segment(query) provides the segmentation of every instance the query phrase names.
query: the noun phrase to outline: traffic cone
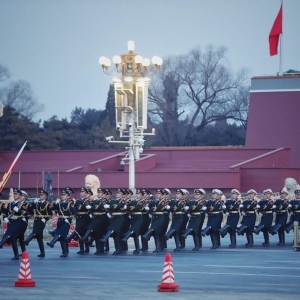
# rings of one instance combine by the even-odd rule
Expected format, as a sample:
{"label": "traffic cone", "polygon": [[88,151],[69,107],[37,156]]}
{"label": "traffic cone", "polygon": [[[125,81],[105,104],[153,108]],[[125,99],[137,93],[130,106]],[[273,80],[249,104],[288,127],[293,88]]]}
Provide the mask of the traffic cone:
{"label": "traffic cone", "polygon": [[161,284],[158,285],[158,292],[178,292],[179,290],[179,285],[175,283],[175,278],[173,269],[172,258],[170,254],[168,252],[165,257],[165,261],[163,271],[162,280]]}
{"label": "traffic cone", "polygon": [[[73,239],[68,243],[69,248],[70,247],[78,247],[78,242]],[[74,225],[70,225],[69,236],[72,232],[73,234],[74,229],[75,229]]]}
{"label": "traffic cone", "polygon": [[29,257],[27,251],[24,251],[22,254],[22,258],[21,260],[19,273],[18,280],[15,281],[15,287],[35,287],[35,281],[31,279],[31,272],[30,268]]}

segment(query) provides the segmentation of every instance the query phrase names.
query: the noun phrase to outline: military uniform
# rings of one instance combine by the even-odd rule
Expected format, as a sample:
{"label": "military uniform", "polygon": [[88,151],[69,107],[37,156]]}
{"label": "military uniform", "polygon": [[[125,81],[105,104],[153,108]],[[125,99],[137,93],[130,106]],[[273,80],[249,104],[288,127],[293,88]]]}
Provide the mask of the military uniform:
{"label": "military uniform", "polygon": [[276,200],[274,203],[275,207],[276,206],[275,210],[276,216],[275,220],[275,224],[272,229],[271,233],[274,234],[278,233],[279,241],[276,245],[281,246],[285,244],[285,235],[284,228],[286,224],[288,215],[289,201],[287,197],[288,195],[288,191],[284,187],[280,192],[280,194],[281,198]]}
{"label": "military uniform", "polygon": [[194,199],[189,201],[187,208],[186,206],[187,212],[190,215],[188,224],[186,229],[182,236],[185,238],[190,234],[193,236],[194,244],[195,247],[191,250],[195,251],[199,250],[202,246],[202,239],[201,232],[205,217],[206,203],[206,202],[203,198],[203,196],[207,193],[202,189],[195,189],[194,191],[195,197],[201,197],[198,199]]}
{"label": "military uniform", "polygon": [[[144,201],[144,208],[142,211],[143,220],[142,222],[140,234],[142,237],[147,232],[149,228],[151,223],[151,219],[150,217],[147,209],[152,206],[152,200],[149,198],[151,194],[152,193],[148,190],[142,189],[144,190],[140,190],[141,195],[142,194]],[[142,246],[141,251],[147,251],[148,249],[148,239],[141,238],[141,242]]]}
{"label": "military uniform", "polygon": [[289,209],[290,215],[291,213],[291,218],[290,222],[286,225],[285,230],[288,234],[290,230],[294,228],[294,222],[297,221],[300,225],[300,189],[297,188],[294,192],[295,194],[295,199],[290,201]]}
{"label": "military uniform", "polygon": [[67,236],[70,229],[70,227],[72,220],[76,213],[76,211],[72,203],[72,202],[67,201],[67,196],[71,196],[70,195],[69,191],[65,190],[63,190],[61,194],[62,200],[61,202],[58,198],[52,206],[52,210],[54,210],[58,216],[57,227],[55,231],[55,234],[51,242],[47,242],[47,245],[53,248],[55,243],[59,240],[61,245],[62,251],[62,255],[59,257],[67,257],[68,253],[67,242]]}
{"label": "military uniform", "polygon": [[231,243],[228,248],[235,248],[236,246],[236,235],[237,223],[238,225],[240,215],[239,212],[241,202],[242,201],[237,198],[240,194],[239,190],[235,189],[231,190],[231,195],[235,195],[236,198],[227,200],[225,204],[226,208],[222,211],[227,215],[227,220],[226,224],[223,228],[219,230],[221,236],[224,238],[228,231],[230,238]]}
{"label": "military uniform", "polygon": [[21,232],[23,224],[22,223],[26,222],[25,215],[26,217],[27,211],[22,208],[23,203],[19,200],[19,198],[22,194],[20,190],[19,189],[15,189],[13,190],[14,196],[14,201],[8,204],[6,211],[4,214],[4,221],[8,224],[8,228],[0,242],[0,248],[2,248],[5,242],[9,240],[10,238],[10,240],[14,254],[14,256],[11,260],[19,260],[19,256],[17,244],[17,240],[18,236]]}
{"label": "military uniform", "polygon": [[45,226],[46,228],[46,223],[52,216],[52,211],[50,205],[50,203],[46,201],[46,196],[47,198],[48,194],[43,188],[40,192],[40,199],[35,201],[32,205],[32,209],[35,210],[35,216],[34,220],[32,233],[30,234],[25,242],[26,245],[29,245],[30,241],[34,238],[36,238],[40,251],[40,255],[39,253],[38,257],[45,257],[45,253],[43,239],[43,233]]}

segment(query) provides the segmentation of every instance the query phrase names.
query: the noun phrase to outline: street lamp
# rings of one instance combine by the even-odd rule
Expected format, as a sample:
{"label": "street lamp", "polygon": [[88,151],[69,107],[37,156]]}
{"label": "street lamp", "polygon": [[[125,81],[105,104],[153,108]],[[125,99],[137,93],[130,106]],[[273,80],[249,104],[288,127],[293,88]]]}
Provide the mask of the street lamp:
{"label": "street lamp", "polygon": [[110,75],[116,72],[123,75],[113,79],[115,94],[116,124],[116,129],[119,130],[121,138],[128,138],[128,141],[114,141],[112,136],[105,139],[110,143],[122,143],[130,145],[126,147],[129,156],[122,159],[129,161],[129,188],[135,193],[135,160],[140,159],[140,153],[143,153],[144,139],[144,135],[155,135],[155,131],[153,128],[151,133],[144,132],[147,128],[147,115],[148,89],[150,78],[143,76],[148,73],[156,74],[162,64],[162,59],[156,55],[152,59],[152,67],[150,64],[150,60],[134,53],[134,41],[128,41],[128,54],[117,55],[113,57],[113,65],[111,65],[111,60],[103,56],[99,57],[99,62],[102,67],[104,73]]}

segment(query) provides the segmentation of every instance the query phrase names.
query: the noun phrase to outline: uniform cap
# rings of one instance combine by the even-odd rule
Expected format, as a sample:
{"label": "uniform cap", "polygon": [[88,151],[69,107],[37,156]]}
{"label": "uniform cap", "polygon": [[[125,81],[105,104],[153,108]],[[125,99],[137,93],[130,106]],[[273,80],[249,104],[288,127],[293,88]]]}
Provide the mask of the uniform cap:
{"label": "uniform cap", "polygon": [[205,195],[206,193],[204,189],[200,188],[198,189],[194,189],[194,193]]}
{"label": "uniform cap", "polygon": [[105,194],[108,195],[112,195],[112,191],[108,189],[105,189]]}
{"label": "uniform cap", "polygon": [[156,193],[160,193],[160,194],[164,195],[164,190],[162,189],[158,189],[157,188]]}
{"label": "uniform cap", "polygon": [[90,195],[93,195],[93,193],[91,189],[87,189],[87,193]]}
{"label": "uniform cap", "polygon": [[75,192],[73,190],[71,187],[67,186],[68,187],[64,188],[70,192],[70,194]]}
{"label": "uniform cap", "polygon": [[288,194],[288,192],[285,186],[284,189],[283,187],[280,191],[280,195],[281,194],[285,193]]}
{"label": "uniform cap", "polygon": [[164,191],[165,194],[170,195],[171,193],[171,191],[167,188],[165,188]]}
{"label": "uniform cap", "polygon": [[179,193],[183,195],[185,194],[184,189],[178,189],[177,188],[176,193]]}
{"label": "uniform cap", "polygon": [[87,193],[88,192],[87,188],[83,187],[81,187],[80,192],[86,192]]}
{"label": "uniform cap", "polygon": [[299,195],[300,193],[300,189],[297,189],[293,192],[297,195]]}
{"label": "uniform cap", "polygon": [[273,191],[271,189],[267,189],[263,191],[263,194],[267,194],[268,193],[273,194]]}
{"label": "uniform cap", "polygon": [[43,194],[47,196],[48,196],[48,192],[43,189],[41,189],[40,194],[41,195],[42,194],[43,196]]}
{"label": "uniform cap", "polygon": [[137,189],[136,192],[136,194],[140,194],[144,195],[144,194],[143,190],[139,189]]}
{"label": "uniform cap", "polygon": [[218,189],[213,189],[212,192],[212,194],[217,193],[215,194],[222,195],[223,195],[222,191]]}
{"label": "uniform cap", "polygon": [[61,195],[66,195],[70,196],[70,191],[66,189],[63,189],[61,193]]}
{"label": "uniform cap", "polygon": [[252,193],[257,194],[257,193],[254,189],[250,189],[249,191],[248,189],[247,195]]}
{"label": "uniform cap", "polygon": [[22,195],[28,197],[27,191],[26,193],[24,190],[23,190],[21,190]]}
{"label": "uniform cap", "polygon": [[18,194],[22,195],[22,193],[20,189],[14,188],[13,191],[14,194]]}
{"label": "uniform cap", "polygon": [[98,188],[97,191],[99,193],[104,193],[105,195],[105,189],[101,188]]}
{"label": "uniform cap", "polygon": [[133,193],[131,189],[127,189],[127,193],[133,195]]}
{"label": "uniform cap", "polygon": [[232,189],[231,192],[232,195],[234,193],[240,195],[240,192],[236,189]]}

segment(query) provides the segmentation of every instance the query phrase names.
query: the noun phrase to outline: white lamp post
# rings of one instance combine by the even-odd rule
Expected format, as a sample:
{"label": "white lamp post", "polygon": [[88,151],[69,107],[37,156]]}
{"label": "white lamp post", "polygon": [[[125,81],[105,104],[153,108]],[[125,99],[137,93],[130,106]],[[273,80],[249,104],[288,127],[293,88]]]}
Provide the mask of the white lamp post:
{"label": "white lamp post", "polygon": [[144,139],[144,135],[155,135],[154,128],[150,134],[143,131],[147,129],[147,113],[148,89],[150,78],[142,76],[146,73],[155,74],[159,69],[162,64],[162,59],[156,55],[152,59],[153,68],[150,65],[150,60],[139,55],[133,53],[134,49],[134,41],[128,41],[128,54],[117,55],[112,58],[114,66],[111,67],[111,60],[103,56],[98,59],[101,65],[104,73],[111,75],[115,72],[121,73],[122,76],[113,79],[115,94],[116,122],[116,127],[120,132],[120,138],[128,138],[128,141],[114,141],[112,136],[105,139],[110,143],[121,143],[128,144],[128,157],[122,159],[123,165],[125,160],[129,160],[129,188],[135,193],[135,160],[139,159],[140,155],[143,151]]}

